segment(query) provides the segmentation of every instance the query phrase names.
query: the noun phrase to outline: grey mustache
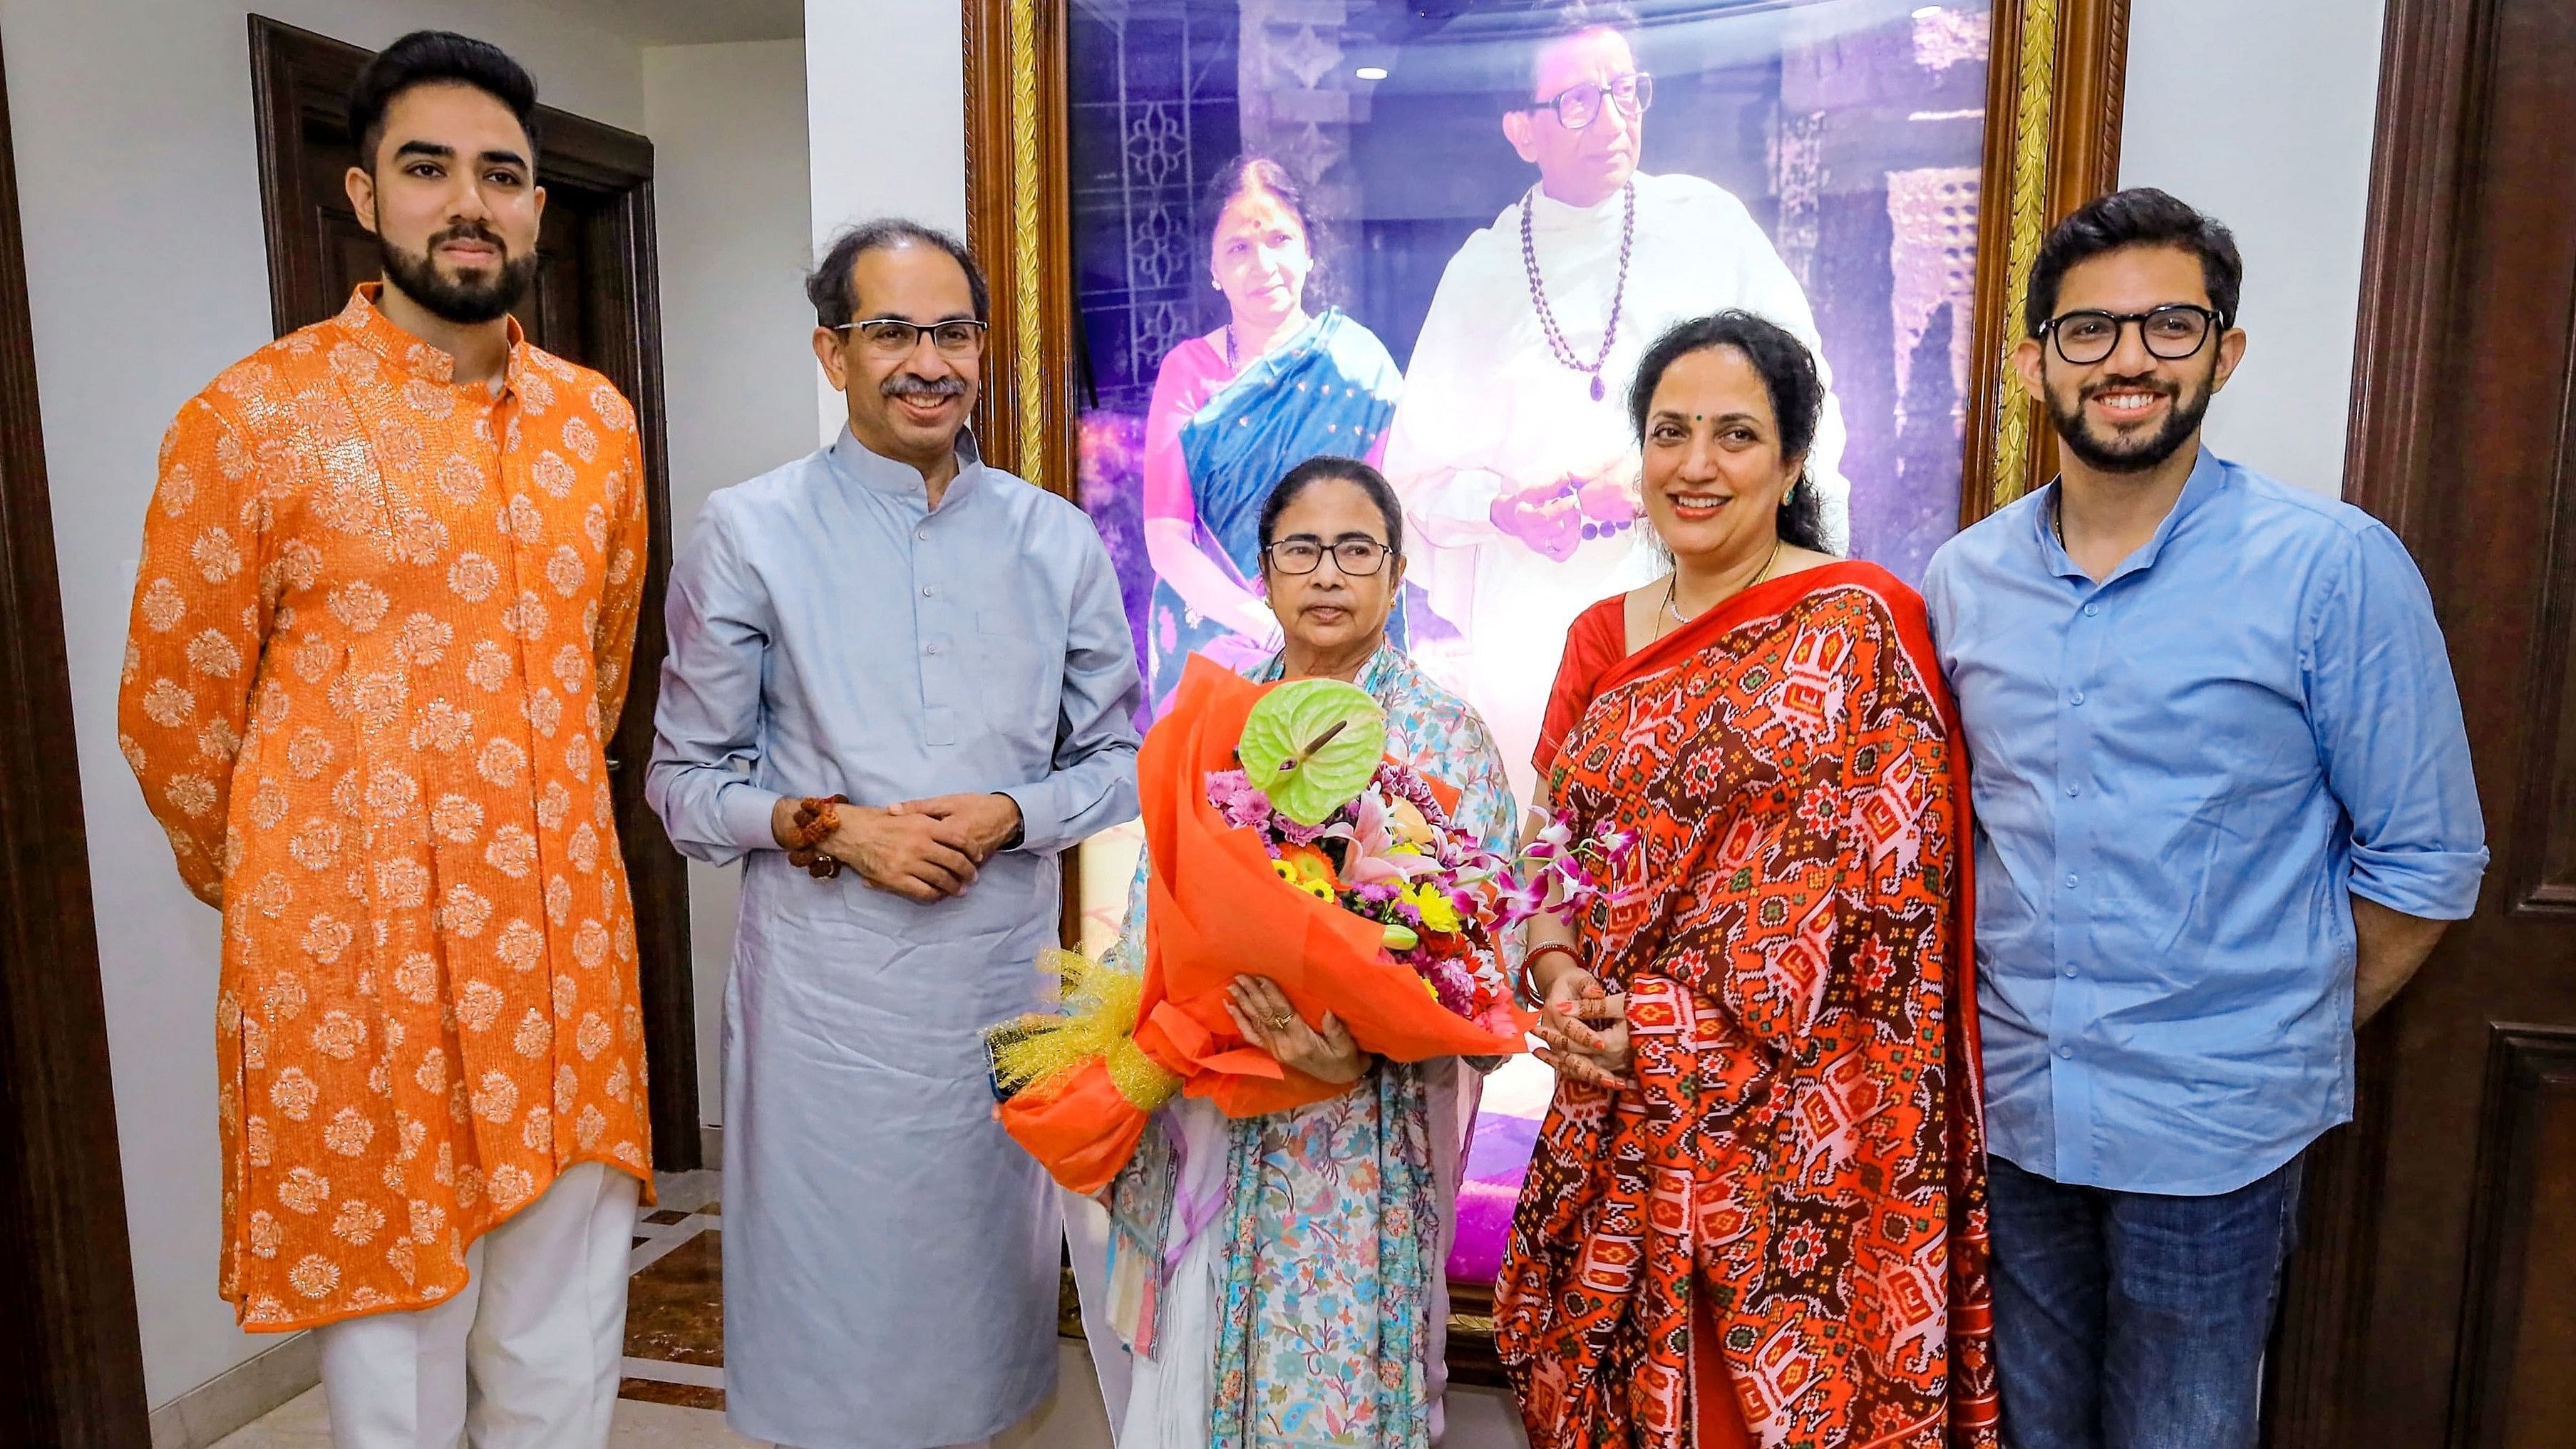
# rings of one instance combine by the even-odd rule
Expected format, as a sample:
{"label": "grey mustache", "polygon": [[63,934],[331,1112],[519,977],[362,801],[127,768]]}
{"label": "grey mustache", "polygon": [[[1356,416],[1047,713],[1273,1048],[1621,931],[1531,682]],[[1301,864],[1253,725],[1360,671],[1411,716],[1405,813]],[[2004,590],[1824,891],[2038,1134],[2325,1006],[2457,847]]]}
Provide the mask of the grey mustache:
{"label": "grey mustache", "polygon": [[881,391],[888,397],[923,396],[951,397],[960,395],[966,390],[963,381],[955,378],[927,379],[906,375],[887,380]]}

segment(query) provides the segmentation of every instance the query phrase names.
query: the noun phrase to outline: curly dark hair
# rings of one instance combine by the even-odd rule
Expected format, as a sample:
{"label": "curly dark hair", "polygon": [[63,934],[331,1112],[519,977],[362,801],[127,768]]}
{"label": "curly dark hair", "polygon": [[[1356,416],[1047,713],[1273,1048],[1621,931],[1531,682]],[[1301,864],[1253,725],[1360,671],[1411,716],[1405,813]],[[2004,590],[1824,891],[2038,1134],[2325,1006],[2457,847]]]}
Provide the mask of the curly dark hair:
{"label": "curly dark hair", "polygon": [[1821,493],[1804,471],[1803,462],[1813,445],[1822,412],[1824,389],[1813,354],[1794,334],[1753,313],[1731,309],[1678,323],[1661,335],[1642,356],[1628,399],[1633,429],[1642,447],[1655,393],[1669,367],[1685,357],[1723,346],[1740,352],[1762,378],[1779,427],[1782,457],[1801,459],[1801,473],[1778,507],[1778,537],[1793,546],[1826,553]]}
{"label": "curly dark hair", "polygon": [[2035,338],[2054,315],[2064,277],[2076,264],[2111,252],[2139,246],[2171,246],[2197,256],[2212,310],[2220,314],[2220,328],[2233,326],[2240,300],[2243,264],[2233,233],[2223,224],[2158,188],[2142,187],[2108,193],[2077,209],[2048,233],[2034,260],[2025,300],[2025,327]]}

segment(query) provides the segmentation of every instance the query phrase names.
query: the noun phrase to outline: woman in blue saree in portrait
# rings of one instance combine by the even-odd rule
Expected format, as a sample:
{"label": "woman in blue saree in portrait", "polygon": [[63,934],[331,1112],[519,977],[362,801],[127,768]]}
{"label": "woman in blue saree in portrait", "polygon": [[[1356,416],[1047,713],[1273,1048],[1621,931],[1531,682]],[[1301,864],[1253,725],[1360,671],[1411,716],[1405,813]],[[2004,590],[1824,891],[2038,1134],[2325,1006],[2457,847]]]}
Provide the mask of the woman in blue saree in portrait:
{"label": "woman in blue saree in portrait", "polygon": [[[1210,185],[1201,216],[1213,286],[1228,306],[1225,325],[1175,346],[1160,363],[1146,421],[1143,512],[1146,552],[1156,578],[1145,632],[1150,708],[1159,717],[1193,651],[1240,669],[1281,646],[1277,625],[1252,582],[1259,576],[1257,517],[1271,487],[1298,463],[1320,454],[1378,460],[1400,385],[1400,372],[1379,338],[1335,308],[1309,313],[1306,293],[1316,265],[1313,234],[1296,181],[1274,160],[1247,154],[1225,165]],[[1393,642],[1404,643],[1400,610]]]}

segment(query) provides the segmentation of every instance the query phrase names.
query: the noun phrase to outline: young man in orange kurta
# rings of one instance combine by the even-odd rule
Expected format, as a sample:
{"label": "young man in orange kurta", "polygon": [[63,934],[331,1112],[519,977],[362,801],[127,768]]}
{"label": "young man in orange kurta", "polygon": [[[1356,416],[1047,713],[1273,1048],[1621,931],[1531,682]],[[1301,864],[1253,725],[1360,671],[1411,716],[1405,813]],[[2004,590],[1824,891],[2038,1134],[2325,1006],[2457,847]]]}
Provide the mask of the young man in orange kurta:
{"label": "young man in orange kurta", "polygon": [[193,893],[223,912],[217,1107],[224,1143],[222,1292],[251,1330],[321,1329],[323,1373],[339,1445],[555,1449],[603,1444],[619,1378],[626,1261],[639,1187],[650,1173],[633,921],[602,748],[623,703],[646,564],[646,507],[635,412],[605,378],[528,346],[507,313],[533,273],[542,190],[533,183],[533,82],[492,46],[424,32],[378,55],[352,92],[351,201],[383,250],[384,281],[360,287],[341,314],[261,348],[183,406],[167,436],[150,511],[121,691],[120,741]]}

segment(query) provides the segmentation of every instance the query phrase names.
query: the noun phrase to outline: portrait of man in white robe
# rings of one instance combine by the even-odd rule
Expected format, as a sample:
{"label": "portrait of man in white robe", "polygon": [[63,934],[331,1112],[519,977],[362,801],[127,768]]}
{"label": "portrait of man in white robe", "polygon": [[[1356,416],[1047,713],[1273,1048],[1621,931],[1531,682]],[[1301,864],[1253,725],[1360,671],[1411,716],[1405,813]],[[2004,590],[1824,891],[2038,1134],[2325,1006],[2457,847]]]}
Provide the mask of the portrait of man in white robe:
{"label": "portrait of man in white robe", "polygon": [[[1639,66],[1625,9],[1581,6],[1565,10],[1552,31],[1525,45],[1527,89],[1502,95],[1501,137],[1538,174],[1526,191],[1449,259],[1413,351],[1386,450],[1386,470],[1422,539],[1416,571],[1427,580],[1430,606],[1461,636],[1447,651],[1416,651],[1477,707],[1496,735],[1524,800],[1534,784],[1531,759],[1566,628],[1587,605],[1650,580],[1667,567],[1636,514],[1638,455],[1625,395],[1638,356],[1673,323],[1729,307],[1756,312],[1793,332],[1824,360],[1809,299],[1743,202],[1708,179],[1638,171],[1654,78]],[[1828,399],[1807,470],[1824,503],[1828,544],[1848,550],[1849,485],[1840,472],[1845,430],[1827,369]]]}
{"label": "portrait of man in white robe", "polygon": [[[1066,136],[1081,179],[1069,189],[1080,503],[1104,538],[1139,656],[1177,670],[1230,601],[1167,576],[1181,540],[1216,558],[1228,513],[1314,453],[1374,460],[1401,497],[1408,571],[1389,637],[1427,674],[1468,701],[1494,734],[1518,799],[1536,796],[1535,743],[1572,621],[1588,606],[1657,578],[1669,567],[1636,510],[1641,451],[1626,397],[1642,354],[1671,326],[1729,308],[1754,312],[1796,335],[1816,357],[1828,391],[1806,473],[1831,549],[1913,581],[1961,518],[1994,6],[1985,0],[1340,0],[1080,0],[1066,8]],[[1461,1286],[1492,1283],[1553,1079],[1525,1058],[1487,1077],[1458,1194],[1449,1276]],[[1268,352],[1246,278],[1294,323],[1295,304],[1384,350],[1338,376],[1294,374]],[[1084,942],[1103,949],[1117,936],[1140,836],[1113,829],[1083,848]],[[1268,252],[1229,265],[1208,222],[1239,200],[1228,178],[1277,174],[1288,184],[1267,194],[1296,224],[1268,228]]]}

